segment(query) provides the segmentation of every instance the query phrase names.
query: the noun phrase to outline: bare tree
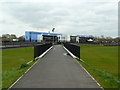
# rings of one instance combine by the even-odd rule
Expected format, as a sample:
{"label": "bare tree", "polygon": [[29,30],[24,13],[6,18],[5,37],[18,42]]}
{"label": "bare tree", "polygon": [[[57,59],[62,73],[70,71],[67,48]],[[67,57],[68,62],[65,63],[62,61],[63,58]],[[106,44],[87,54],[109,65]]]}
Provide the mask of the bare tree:
{"label": "bare tree", "polygon": [[2,37],[2,41],[13,41],[13,39],[17,39],[17,36],[14,34],[9,35],[11,34],[3,34]]}
{"label": "bare tree", "polygon": [[17,36],[15,34],[11,34],[10,37],[12,39],[17,39]]}
{"label": "bare tree", "polygon": [[10,34],[3,34],[2,37],[2,41],[10,41]]}
{"label": "bare tree", "polygon": [[25,36],[23,35],[17,38],[19,39],[17,40],[21,41],[25,41]]}

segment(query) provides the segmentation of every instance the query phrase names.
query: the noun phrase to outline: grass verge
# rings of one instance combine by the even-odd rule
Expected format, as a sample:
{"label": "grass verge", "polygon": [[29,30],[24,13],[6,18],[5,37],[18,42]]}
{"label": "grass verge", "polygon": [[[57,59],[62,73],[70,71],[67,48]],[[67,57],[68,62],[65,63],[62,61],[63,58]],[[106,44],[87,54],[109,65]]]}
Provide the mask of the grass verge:
{"label": "grass verge", "polygon": [[103,46],[105,47],[101,46],[81,46],[81,57],[84,61],[84,62],[80,60],[77,59],[81,65],[85,68],[86,68],[87,71],[100,83],[102,87],[107,88],[116,88],[120,87],[119,84],[120,86],[120,80],[118,78],[119,75],[118,70],[118,47],[112,47],[114,46],[109,47]]}
{"label": "grass verge", "polygon": [[35,48],[31,47],[26,47],[28,48],[20,48],[10,49],[6,49],[2,50],[2,88],[6,89],[10,87],[20,76],[24,74],[24,72],[28,70],[28,68],[32,67],[30,66],[33,65],[34,62],[33,62],[28,65],[26,63],[32,60],[33,60],[34,51],[33,49]]}
{"label": "grass verge", "polygon": [[118,79],[111,74],[107,72],[104,70],[99,69],[94,67],[90,65],[85,62],[83,62],[78,59],[76,60],[85,68],[86,68],[89,73],[99,82],[102,87],[107,88],[118,88],[120,83]]}

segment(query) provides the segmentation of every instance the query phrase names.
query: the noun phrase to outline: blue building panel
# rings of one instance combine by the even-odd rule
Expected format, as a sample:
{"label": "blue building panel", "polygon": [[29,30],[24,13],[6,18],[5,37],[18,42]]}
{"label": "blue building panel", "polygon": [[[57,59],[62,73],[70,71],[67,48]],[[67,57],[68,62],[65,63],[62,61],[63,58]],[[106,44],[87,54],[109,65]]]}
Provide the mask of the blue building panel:
{"label": "blue building panel", "polygon": [[36,40],[37,42],[37,34],[31,34],[31,41],[35,42]]}
{"label": "blue building panel", "polygon": [[51,33],[39,32],[27,31],[25,33],[25,39],[26,41],[35,42],[37,41],[37,36],[40,35],[61,35],[63,34]]}
{"label": "blue building panel", "polygon": [[30,33],[29,32],[25,32],[25,40],[28,41],[30,40]]}

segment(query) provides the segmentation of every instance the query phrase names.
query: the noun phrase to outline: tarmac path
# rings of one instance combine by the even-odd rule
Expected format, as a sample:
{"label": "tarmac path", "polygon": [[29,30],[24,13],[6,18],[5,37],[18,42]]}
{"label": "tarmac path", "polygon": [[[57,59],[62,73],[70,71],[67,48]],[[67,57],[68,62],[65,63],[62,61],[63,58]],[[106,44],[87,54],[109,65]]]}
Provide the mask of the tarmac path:
{"label": "tarmac path", "polygon": [[85,71],[77,62],[75,62],[77,61],[70,56],[65,54],[67,53],[62,46],[63,45],[55,45],[50,51],[35,64],[31,70],[29,70],[15,85],[11,88],[100,88],[100,87]]}

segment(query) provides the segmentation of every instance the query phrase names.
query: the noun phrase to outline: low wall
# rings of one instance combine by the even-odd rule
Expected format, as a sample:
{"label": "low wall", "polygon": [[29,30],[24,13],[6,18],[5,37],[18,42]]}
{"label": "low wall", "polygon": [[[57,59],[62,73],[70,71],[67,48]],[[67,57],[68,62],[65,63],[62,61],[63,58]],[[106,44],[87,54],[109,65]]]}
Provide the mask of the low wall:
{"label": "low wall", "polygon": [[80,59],[80,46],[78,46],[66,43],[63,43],[64,47],[68,49],[71,53]]}
{"label": "low wall", "polygon": [[34,58],[35,58],[41,55],[42,54],[52,46],[52,43],[48,43],[50,44],[44,44],[36,46],[34,46]]}

